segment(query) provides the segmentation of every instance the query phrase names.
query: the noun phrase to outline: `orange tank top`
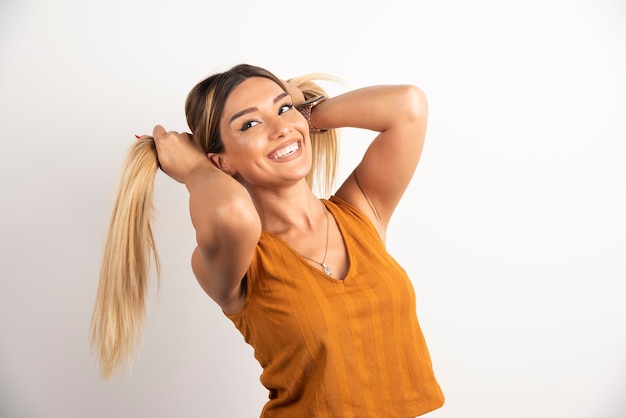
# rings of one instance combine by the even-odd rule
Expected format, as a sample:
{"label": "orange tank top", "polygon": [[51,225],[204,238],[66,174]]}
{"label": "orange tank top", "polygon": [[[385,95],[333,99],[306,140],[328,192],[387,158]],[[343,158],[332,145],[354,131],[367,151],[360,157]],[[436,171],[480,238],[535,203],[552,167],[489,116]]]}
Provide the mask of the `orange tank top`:
{"label": "orange tank top", "polygon": [[254,350],[255,356],[263,369],[260,382],[269,389],[269,400],[263,409],[261,418],[280,417],[355,417],[416,417],[444,405],[444,397],[434,375],[429,354],[416,314],[415,293],[407,274],[388,253],[374,226],[365,215],[343,200],[333,197],[323,201],[337,222],[345,242],[350,264],[348,275],[342,281],[329,277],[309,264],[283,240],[267,232],[262,234],[247,275],[247,300],[240,314],[228,315]]}

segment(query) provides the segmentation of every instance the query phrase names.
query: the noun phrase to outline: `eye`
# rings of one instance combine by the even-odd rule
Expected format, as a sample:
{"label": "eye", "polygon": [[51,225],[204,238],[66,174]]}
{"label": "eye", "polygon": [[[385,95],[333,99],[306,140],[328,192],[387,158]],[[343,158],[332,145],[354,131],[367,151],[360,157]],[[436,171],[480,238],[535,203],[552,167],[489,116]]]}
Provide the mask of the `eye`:
{"label": "eye", "polygon": [[288,111],[293,108],[293,104],[289,103],[281,106],[279,110],[279,114],[282,114]]}
{"label": "eye", "polygon": [[245,131],[249,129],[258,124],[258,122],[253,120],[251,120],[243,123],[242,128],[241,126],[240,131]]}

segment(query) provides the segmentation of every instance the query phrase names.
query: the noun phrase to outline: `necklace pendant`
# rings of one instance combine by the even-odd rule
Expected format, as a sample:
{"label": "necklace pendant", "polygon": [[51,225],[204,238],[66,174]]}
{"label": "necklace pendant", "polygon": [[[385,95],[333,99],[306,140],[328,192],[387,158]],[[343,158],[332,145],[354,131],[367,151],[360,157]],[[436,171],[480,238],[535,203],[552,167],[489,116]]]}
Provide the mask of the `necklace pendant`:
{"label": "necklace pendant", "polygon": [[322,262],[321,266],[324,273],[330,276],[332,276],[332,270],[323,263]]}

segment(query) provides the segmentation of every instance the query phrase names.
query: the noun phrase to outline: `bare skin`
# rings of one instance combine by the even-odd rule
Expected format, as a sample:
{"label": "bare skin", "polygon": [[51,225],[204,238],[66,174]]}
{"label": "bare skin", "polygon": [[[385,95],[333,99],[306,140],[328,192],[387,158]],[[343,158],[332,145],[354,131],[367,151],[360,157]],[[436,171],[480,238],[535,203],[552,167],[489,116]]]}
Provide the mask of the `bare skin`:
{"label": "bare skin", "polygon": [[[225,152],[205,155],[188,133],[167,132],[162,126],[156,126],[153,132],[162,169],[175,180],[185,184],[189,191],[191,219],[196,230],[198,245],[192,256],[192,267],[201,287],[228,313],[240,312],[245,299],[241,286],[262,230],[280,237],[301,255],[319,261],[323,259],[326,243],[326,222],[329,221],[329,239],[326,263],[333,268],[333,277],[343,280],[349,269],[349,260],[339,228],[324,206],[308,187],[305,178],[311,166],[311,141],[306,120],[292,105],[304,101],[301,92],[289,85],[286,96],[280,86],[265,78],[251,78],[236,87],[227,100],[220,124]],[[368,129],[379,133],[369,147],[360,163],[335,194],[358,208],[370,218],[384,241],[389,221],[415,170],[422,150],[427,120],[427,103],[422,91],[413,86],[377,86],[352,91],[326,101],[316,107],[312,117],[313,124],[319,128],[354,127]]]}

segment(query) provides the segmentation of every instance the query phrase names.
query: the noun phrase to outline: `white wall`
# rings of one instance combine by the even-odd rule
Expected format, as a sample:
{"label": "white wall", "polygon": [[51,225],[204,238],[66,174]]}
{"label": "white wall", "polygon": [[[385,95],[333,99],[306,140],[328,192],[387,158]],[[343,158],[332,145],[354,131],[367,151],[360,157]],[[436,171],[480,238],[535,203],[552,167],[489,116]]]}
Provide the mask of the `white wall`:
{"label": "white wall", "polygon": [[[196,417],[257,417],[266,395],[258,380],[260,370],[240,335],[194,281],[188,263],[195,238],[187,216],[187,190],[159,174],[157,204],[161,212],[156,234],[164,266],[161,294],[151,299],[143,347],[130,377],[102,383],[86,340],[97,281],[99,261],[118,169],[135,133],[149,133],[156,122],[170,129],[185,130],[183,103],[188,91],[199,79],[243,61],[267,67],[283,78],[317,70],[346,79],[347,86],[329,86],[332,92],[378,83],[414,83],[427,91],[431,114],[423,160],[391,227],[389,247],[413,278],[418,295],[418,311],[448,403],[432,417],[515,418],[519,417],[618,418],[626,416],[626,220],[626,5],[622,0],[440,1],[332,1],[286,2],[240,0],[235,2],[118,0],[84,1],[3,0],[0,4],[0,216],[0,414],[3,418]],[[342,175],[356,162],[371,133],[344,132]]]}

